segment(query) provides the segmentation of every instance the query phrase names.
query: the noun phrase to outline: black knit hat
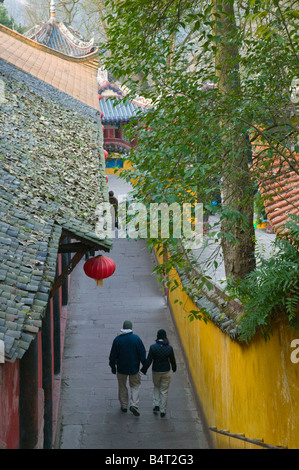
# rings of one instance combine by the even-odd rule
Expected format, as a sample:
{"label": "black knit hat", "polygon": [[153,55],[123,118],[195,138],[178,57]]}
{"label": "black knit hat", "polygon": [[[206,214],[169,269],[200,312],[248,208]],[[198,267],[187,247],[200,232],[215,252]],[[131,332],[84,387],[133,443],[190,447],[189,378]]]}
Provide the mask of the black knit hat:
{"label": "black knit hat", "polygon": [[165,339],[167,336],[166,331],[164,329],[160,329],[157,333],[157,339]]}

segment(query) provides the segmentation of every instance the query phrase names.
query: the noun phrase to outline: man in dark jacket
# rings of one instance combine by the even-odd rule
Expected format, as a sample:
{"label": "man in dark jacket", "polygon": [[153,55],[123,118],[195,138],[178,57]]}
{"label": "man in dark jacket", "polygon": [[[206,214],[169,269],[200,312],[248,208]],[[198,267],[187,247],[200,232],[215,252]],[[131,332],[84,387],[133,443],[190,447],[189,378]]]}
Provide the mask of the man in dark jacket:
{"label": "man in dark jacket", "polygon": [[112,218],[113,222],[112,225],[112,229],[114,229],[114,227],[118,227],[118,199],[114,196],[114,192],[113,191],[109,191],[109,202],[113,208],[112,214]]}
{"label": "man in dark jacket", "polygon": [[125,321],[119,335],[114,339],[109,358],[109,363],[112,373],[117,375],[119,390],[119,399],[122,411],[126,413],[129,403],[129,397],[127,385],[127,379],[129,376],[130,396],[130,410],[135,416],[139,416],[140,414],[138,410],[139,400],[139,393],[141,382],[139,368],[140,370],[140,363],[144,364],[146,357],[146,351],[141,338],[132,332],[132,322],[128,321]]}
{"label": "man in dark jacket", "polygon": [[166,331],[162,329],[157,332],[156,343],[150,346],[150,349],[145,363],[141,370],[142,373],[146,374],[147,370],[153,362],[152,369],[152,378],[154,386],[153,395],[153,411],[156,415],[160,410],[160,416],[165,418],[167,404],[168,394],[171,379],[170,372],[171,367],[174,373],[176,370],[176,362],[174,352],[172,347],[168,342]]}

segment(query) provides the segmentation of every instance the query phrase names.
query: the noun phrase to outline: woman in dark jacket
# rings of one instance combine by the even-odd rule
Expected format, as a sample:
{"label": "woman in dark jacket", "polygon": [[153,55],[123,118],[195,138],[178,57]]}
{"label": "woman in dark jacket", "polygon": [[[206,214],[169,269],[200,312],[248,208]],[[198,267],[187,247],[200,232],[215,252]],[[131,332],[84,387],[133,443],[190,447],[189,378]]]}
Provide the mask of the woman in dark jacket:
{"label": "woman in dark jacket", "polygon": [[166,413],[168,394],[171,379],[170,372],[171,367],[174,373],[176,370],[176,362],[174,352],[172,347],[168,342],[166,331],[162,329],[157,332],[157,338],[155,344],[151,345],[149,351],[146,361],[141,370],[141,372],[145,374],[152,363],[152,378],[154,387],[153,394],[153,411],[156,415],[160,410],[160,416],[164,417]]}

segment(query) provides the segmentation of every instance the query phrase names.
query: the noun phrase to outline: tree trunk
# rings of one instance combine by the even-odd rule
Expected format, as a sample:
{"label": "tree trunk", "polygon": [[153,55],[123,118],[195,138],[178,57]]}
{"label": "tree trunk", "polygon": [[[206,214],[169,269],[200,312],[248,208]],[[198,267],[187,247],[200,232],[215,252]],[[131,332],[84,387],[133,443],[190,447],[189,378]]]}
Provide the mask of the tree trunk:
{"label": "tree trunk", "polygon": [[[224,210],[238,211],[240,216],[233,219],[225,217],[222,222],[221,228],[222,236],[222,246],[226,277],[232,277],[233,279],[242,278],[255,268],[254,244],[253,207],[253,193],[250,170],[248,163],[248,143],[246,139],[246,133],[241,124],[229,118],[233,115],[229,111],[229,106],[234,106],[241,94],[238,55],[239,57],[234,10],[234,0],[213,0],[213,10],[215,22],[214,33],[216,49],[215,62],[216,73],[218,78],[218,90],[227,110],[227,117],[222,118],[220,124],[223,131],[224,138],[225,155],[222,160],[222,203]],[[229,236],[229,232],[233,235],[233,239]]]}

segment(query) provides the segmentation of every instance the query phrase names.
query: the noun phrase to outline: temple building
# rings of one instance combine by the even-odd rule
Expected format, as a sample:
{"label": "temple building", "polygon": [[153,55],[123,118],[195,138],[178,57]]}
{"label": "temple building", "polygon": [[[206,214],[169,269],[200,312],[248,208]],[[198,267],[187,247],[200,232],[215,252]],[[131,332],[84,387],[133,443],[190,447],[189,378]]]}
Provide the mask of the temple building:
{"label": "temple building", "polygon": [[[68,306],[70,275],[87,253],[93,255],[96,251],[109,252],[112,248],[112,240],[100,238],[94,229],[102,216],[96,212],[97,204],[108,201],[108,189],[104,153],[105,146],[110,153],[106,163],[117,161],[116,155],[124,156],[134,144],[124,138],[122,126],[149,105],[141,98],[128,102],[123,100],[127,92],[105,72],[102,76],[99,70],[100,52],[92,40],[86,41],[70,27],[56,20],[55,3],[51,0],[51,15],[48,21],[33,28],[25,36],[0,24],[0,121],[3,137],[0,142],[0,239],[0,448],[14,449],[53,448],[57,426],[60,383],[60,371]],[[123,167],[124,161],[121,157],[116,163]],[[116,98],[120,101],[113,107]]]}
{"label": "temple building", "polygon": [[106,174],[113,173],[116,168],[121,169],[125,168],[128,164],[126,157],[130,150],[135,145],[135,141],[130,142],[125,138],[123,127],[131,120],[139,115],[150,106],[150,102],[142,97],[137,97],[133,100],[125,101],[123,99],[129,91],[111,77],[107,70],[98,67],[99,63],[100,49],[96,46],[93,38],[88,41],[83,38],[80,33],[76,31],[69,25],[57,20],[55,9],[55,1],[51,0],[50,15],[49,20],[33,27],[25,34],[25,36],[45,47],[50,48],[61,54],[70,58],[82,59],[88,59],[88,66],[92,66],[97,68],[97,73],[98,89],[100,104],[100,109],[103,113],[102,120],[102,124],[104,127],[104,148],[108,153],[108,157],[106,161]]}
{"label": "temple building", "polygon": [[108,71],[100,67],[98,71],[99,96],[100,104],[100,108],[103,114],[102,119],[102,123],[104,127],[104,148],[108,153],[108,157],[106,161],[106,174],[114,173],[116,168],[120,170],[127,167],[129,163],[126,157],[129,152],[136,144],[136,140],[130,142],[126,139],[123,127],[133,119],[138,119],[142,118],[142,114],[151,107],[151,101],[137,95],[133,100],[124,100],[129,91],[111,76]]}
{"label": "temple building", "polygon": [[[96,251],[110,252],[113,241],[98,236],[95,229],[102,215],[96,213],[97,205],[108,200],[108,189],[106,180],[102,125],[100,115],[97,75],[99,56],[98,49],[92,45],[88,47],[65,36],[64,48],[54,49],[54,39],[43,43],[0,25],[0,124],[1,128],[0,151],[0,400],[0,448],[13,449],[53,448],[56,434],[60,384],[60,371],[68,306],[70,275],[87,253],[92,254]],[[48,31],[62,32],[63,28],[56,29],[55,6],[52,0]],[[73,48],[73,56],[66,52],[66,43]]]}
{"label": "temple building", "polygon": [[41,44],[72,57],[81,57],[96,51],[97,49],[94,44],[94,39],[87,41],[82,37],[80,33],[74,30],[71,26],[66,24],[63,22],[58,22],[56,18],[55,5],[55,1],[51,0],[50,15],[49,20],[33,27],[23,35]]}

